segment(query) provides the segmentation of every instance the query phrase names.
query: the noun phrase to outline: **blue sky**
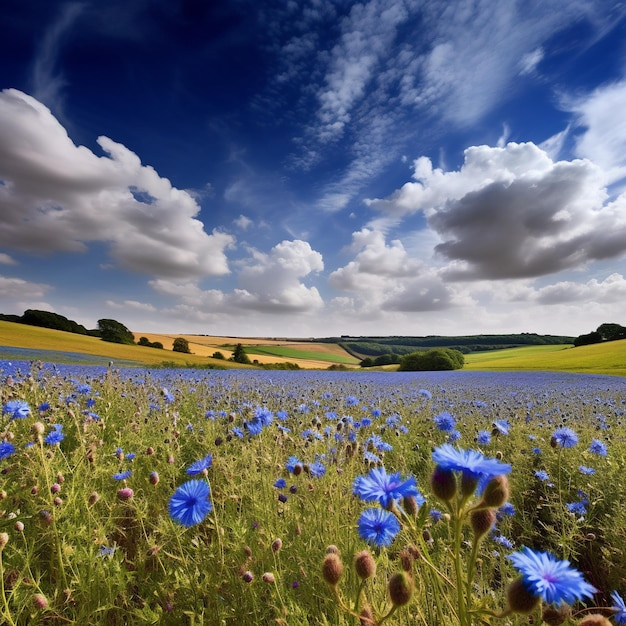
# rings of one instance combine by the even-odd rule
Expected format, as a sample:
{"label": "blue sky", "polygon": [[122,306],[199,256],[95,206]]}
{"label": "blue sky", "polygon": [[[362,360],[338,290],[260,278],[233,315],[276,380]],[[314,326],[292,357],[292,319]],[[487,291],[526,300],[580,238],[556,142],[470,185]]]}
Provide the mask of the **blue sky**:
{"label": "blue sky", "polygon": [[244,336],[318,337],[343,334],[406,335],[530,332],[579,335],[607,322],[626,323],[626,5],[606,0],[494,1],[488,0],[229,0],[123,0],[68,2],[9,0],[3,4],[0,44],[0,312],[21,314],[27,307],[54,311],[92,328],[102,317],[118,319],[135,332],[199,333]]}

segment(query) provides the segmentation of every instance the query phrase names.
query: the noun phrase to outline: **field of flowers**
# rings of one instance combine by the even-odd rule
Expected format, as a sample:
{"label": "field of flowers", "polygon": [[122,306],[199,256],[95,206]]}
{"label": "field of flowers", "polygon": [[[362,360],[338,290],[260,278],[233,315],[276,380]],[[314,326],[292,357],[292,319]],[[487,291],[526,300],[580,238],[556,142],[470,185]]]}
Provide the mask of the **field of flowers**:
{"label": "field of flowers", "polygon": [[623,503],[626,460],[626,382],[625,378],[568,374],[452,372],[429,373],[148,370],[0,361],[2,416],[0,442],[0,624],[17,624],[370,625],[578,624],[585,626],[626,624],[626,508]]}

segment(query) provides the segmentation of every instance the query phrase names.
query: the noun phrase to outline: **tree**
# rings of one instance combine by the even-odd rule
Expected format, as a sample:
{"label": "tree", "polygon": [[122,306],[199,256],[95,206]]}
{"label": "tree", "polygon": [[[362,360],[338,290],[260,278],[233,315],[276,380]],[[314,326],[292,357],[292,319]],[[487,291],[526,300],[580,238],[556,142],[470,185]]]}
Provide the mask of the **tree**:
{"label": "tree", "polygon": [[174,340],[173,345],[173,351],[184,353],[191,353],[188,342],[184,337],[179,337]]}
{"label": "tree", "polygon": [[438,348],[425,351],[412,353],[401,357],[399,371],[437,371],[461,369],[464,364],[464,356],[460,351],[447,348]]}
{"label": "tree", "polygon": [[626,328],[618,324],[614,323],[603,323],[598,327],[596,332],[599,333],[604,341],[612,341],[626,338]]}
{"label": "tree", "polygon": [[238,363],[247,364],[251,364],[251,362],[243,347],[241,343],[238,343],[233,351],[232,360]]}
{"label": "tree", "polygon": [[128,328],[118,321],[111,319],[100,319],[98,322],[98,327],[101,339],[109,342],[125,344],[135,344],[134,336]]}
{"label": "tree", "polygon": [[148,339],[147,337],[143,336],[139,338],[138,345],[147,347],[151,347],[151,343]]}
{"label": "tree", "polygon": [[574,346],[577,347],[581,346],[594,344],[599,343],[603,341],[602,336],[599,332],[593,331],[590,333],[581,335],[577,337],[574,341]]}
{"label": "tree", "polygon": [[217,351],[212,354],[212,358],[222,360],[226,359],[225,358],[222,352],[218,351]]}

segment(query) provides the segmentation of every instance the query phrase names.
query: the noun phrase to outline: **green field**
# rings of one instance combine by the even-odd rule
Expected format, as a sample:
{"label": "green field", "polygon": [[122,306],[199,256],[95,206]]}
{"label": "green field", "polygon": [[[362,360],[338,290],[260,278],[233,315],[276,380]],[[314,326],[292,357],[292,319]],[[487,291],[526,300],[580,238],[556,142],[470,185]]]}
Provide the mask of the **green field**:
{"label": "green field", "polygon": [[626,376],[626,340],[616,341],[579,347],[554,345],[542,346],[530,346],[503,350],[475,353],[465,355],[465,369],[472,370],[497,371],[532,371],[563,371],[592,374],[602,374]]}
{"label": "green field", "polygon": [[250,355],[258,354],[274,356],[285,358],[291,358],[301,360],[307,360],[326,361],[330,363],[340,363],[354,365],[360,363],[357,359],[346,354],[346,356],[336,355],[325,352],[307,351],[281,346],[247,346],[245,349],[246,353]]}

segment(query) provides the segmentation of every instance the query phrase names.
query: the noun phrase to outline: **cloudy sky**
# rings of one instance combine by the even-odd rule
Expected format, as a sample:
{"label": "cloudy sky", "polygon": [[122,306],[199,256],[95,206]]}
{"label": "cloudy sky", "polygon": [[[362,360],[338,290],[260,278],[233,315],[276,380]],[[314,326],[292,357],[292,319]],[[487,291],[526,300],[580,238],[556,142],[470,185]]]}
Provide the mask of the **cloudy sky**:
{"label": "cloudy sky", "polygon": [[626,323],[626,4],[609,0],[198,0],[85,0],[81,1],[7,0],[3,5],[0,45],[0,313],[21,314],[27,307],[54,311],[93,329],[101,317],[117,319],[134,331],[252,336],[406,335],[528,332],[579,335],[607,322]]}

